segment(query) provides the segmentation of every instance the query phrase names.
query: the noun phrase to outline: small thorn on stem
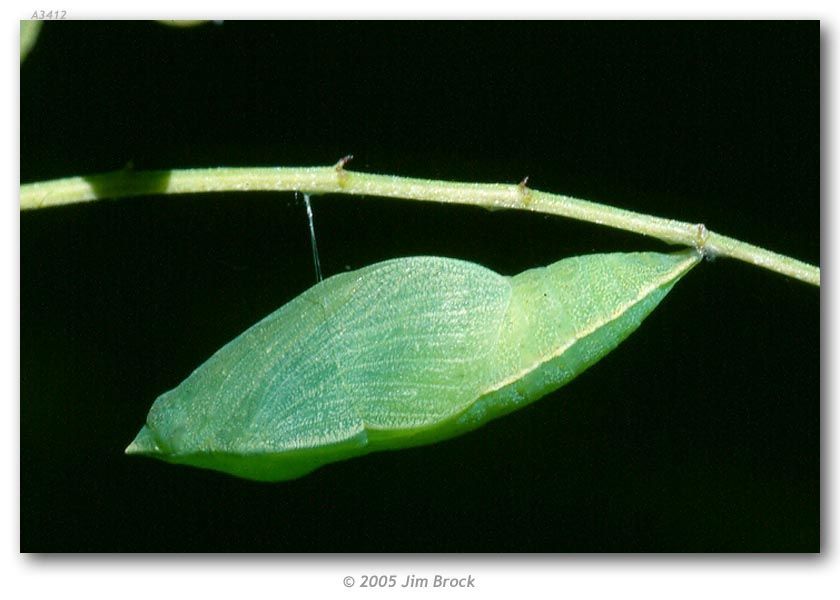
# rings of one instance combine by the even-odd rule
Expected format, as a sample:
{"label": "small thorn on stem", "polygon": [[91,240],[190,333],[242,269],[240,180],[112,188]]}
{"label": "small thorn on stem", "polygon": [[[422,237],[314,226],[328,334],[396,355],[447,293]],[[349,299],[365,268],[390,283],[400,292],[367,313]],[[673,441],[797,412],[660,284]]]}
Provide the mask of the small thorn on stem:
{"label": "small thorn on stem", "polygon": [[344,168],[353,158],[353,154],[349,154],[342,158],[336,163],[335,168],[337,175],[337,181],[339,188],[344,188],[346,185],[347,174]]}
{"label": "small thorn on stem", "polygon": [[517,186],[520,194],[522,198],[523,203],[526,207],[531,205],[531,191],[528,187],[529,176],[525,176],[519,183]]}
{"label": "small thorn on stem", "polygon": [[353,154],[348,154],[340,159],[335,166],[336,171],[342,171],[347,164],[353,159]]}

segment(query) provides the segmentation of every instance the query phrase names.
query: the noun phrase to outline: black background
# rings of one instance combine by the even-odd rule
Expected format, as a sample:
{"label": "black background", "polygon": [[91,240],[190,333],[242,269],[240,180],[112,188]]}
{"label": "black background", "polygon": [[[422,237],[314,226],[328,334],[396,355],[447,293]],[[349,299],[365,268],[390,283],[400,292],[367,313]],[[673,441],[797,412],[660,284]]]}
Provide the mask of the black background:
{"label": "black background", "polygon": [[[565,388],[471,434],[440,444],[336,463],[296,481],[269,485],[122,455],[157,395],[174,386],[221,345],[314,283],[304,207],[293,195],[249,193],[136,199],[21,213],[21,549],[25,551],[819,551],[819,289],[733,261],[719,260],[695,268],[625,344]],[[21,70],[21,181],[117,170],[131,161],[136,169],[228,165],[327,165],[352,152],[351,169],[442,179],[515,183],[529,174],[531,186],[697,223],[808,261],[819,263],[819,23],[227,23],[180,30],[146,22],[49,22]],[[395,257],[430,253],[475,261],[507,275],[580,253],[666,248],[655,241],[586,224],[537,215],[325,195],[313,201],[323,269],[327,275]]]}

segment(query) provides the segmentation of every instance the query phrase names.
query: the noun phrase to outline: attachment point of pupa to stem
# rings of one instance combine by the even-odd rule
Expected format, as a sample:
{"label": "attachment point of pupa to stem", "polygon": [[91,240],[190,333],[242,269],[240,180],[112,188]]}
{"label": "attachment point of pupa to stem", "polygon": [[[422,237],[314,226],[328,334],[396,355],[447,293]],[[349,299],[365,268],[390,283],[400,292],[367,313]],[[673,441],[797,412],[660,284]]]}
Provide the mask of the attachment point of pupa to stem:
{"label": "attachment point of pupa to stem", "polygon": [[696,235],[694,243],[695,249],[700,253],[701,257],[708,259],[712,258],[711,251],[705,246],[709,237],[709,232],[704,223],[698,223],[696,226]]}

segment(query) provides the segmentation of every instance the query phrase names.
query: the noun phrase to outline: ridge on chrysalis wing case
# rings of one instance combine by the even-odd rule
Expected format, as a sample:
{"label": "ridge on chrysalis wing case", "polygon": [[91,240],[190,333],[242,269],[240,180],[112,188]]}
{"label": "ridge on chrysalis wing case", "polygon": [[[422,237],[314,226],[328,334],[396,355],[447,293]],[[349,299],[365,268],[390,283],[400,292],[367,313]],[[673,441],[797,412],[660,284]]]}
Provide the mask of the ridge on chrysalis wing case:
{"label": "ridge on chrysalis wing case", "polygon": [[257,480],[274,481],[300,477],[325,464],[376,451],[421,445],[456,436],[523,406],[564,385],[618,345],[641,323],[685,273],[697,264],[702,254],[693,249],[674,253],[615,253],[573,257],[508,278],[471,262],[437,257],[417,257],[394,259],[326,278],[222,347],[180,385],[156,399],[145,424],[126,452],[219,471]]}

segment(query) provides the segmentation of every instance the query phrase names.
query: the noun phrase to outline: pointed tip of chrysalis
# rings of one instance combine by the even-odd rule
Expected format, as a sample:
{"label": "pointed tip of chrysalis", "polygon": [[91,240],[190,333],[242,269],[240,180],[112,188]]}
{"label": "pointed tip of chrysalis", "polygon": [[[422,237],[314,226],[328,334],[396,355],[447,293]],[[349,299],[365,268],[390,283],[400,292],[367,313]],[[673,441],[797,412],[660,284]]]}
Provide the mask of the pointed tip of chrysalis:
{"label": "pointed tip of chrysalis", "polygon": [[160,449],[150,428],[144,425],[135,438],[125,450],[125,454],[130,455],[146,455],[160,453]]}

